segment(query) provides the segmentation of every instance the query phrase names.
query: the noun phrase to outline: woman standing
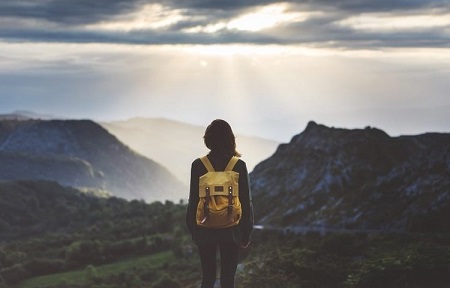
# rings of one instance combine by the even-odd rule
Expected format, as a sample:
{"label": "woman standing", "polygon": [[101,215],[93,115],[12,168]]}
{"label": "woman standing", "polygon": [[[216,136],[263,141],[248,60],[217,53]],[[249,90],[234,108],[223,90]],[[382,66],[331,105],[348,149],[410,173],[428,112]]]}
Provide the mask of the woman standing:
{"label": "woman standing", "polygon": [[[233,288],[235,275],[239,258],[239,249],[247,247],[250,242],[250,238],[253,227],[253,212],[248,173],[245,162],[239,159],[232,170],[238,173],[239,200],[241,204],[242,214],[237,225],[225,228],[208,228],[201,225],[197,225],[197,209],[199,201],[199,178],[209,172],[200,158],[193,161],[191,169],[190,192],[189,201],[186,216],[187,225],[193,239],[198,246],[202,268],[202,288],[212,288],[216,280],[216,251],[219,250],[220,254],[220,280],[222,288]],[[240,154],[236,150],[235,136],[229,124],[225,120],[216,119],[206,129],[204,137],[204,143],[211,150],[208,155],[206,161],[210,163],[215,171],[224,171],[231,159],[235,156],[240,157]]]}

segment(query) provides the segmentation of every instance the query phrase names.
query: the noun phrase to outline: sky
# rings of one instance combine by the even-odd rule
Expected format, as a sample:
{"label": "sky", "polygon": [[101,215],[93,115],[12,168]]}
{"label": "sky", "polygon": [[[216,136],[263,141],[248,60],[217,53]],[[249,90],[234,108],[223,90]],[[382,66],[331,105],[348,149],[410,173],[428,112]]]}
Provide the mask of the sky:
{"label": "sky", "polygon": [[281,1],[259,0],[171,0],[161,1],[137,0],[0,0],[0,115],[22,110],[74,119],[88,118],[98,121],[122,120],[135,117],[162,117],[204,126],[216,118],[226,119],[236,132],[286,142],[302,131],[310,120],[329,126],[353,129],[369,126],[381,129],[393,136],[418,134],[428,132],[450,132],[450,0],[325,0]]}

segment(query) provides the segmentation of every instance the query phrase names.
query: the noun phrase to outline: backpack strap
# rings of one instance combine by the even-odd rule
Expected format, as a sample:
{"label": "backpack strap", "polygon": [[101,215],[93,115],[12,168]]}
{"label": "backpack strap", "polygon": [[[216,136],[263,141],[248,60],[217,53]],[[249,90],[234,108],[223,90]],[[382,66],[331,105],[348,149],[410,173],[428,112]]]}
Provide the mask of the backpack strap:
{"label": "backpack strap", "polygon": [[[229,219],[230,217],[230,222],[232,222],[232,216],[233,204],[232,200],[233,196],[233,188],[234,187],[230,186],[228,188],[228,209],[227,209]],[[225,169],[225,171],[232,171],[232,170],[239,159],[238,157],[234,156],[230,159],[230,160]]]}
{"label": "backpack strap", "polygon": [[209,172],[215,172],[215,170],[207,156],[204,156],[200,158],[200,159],[207,170]]}
{"label": "backpack strap", "polygon": [[206,187],[206,195],[204,205],[204,217],[201,222],[203,224],[205,224],[208,218],[209,214],[209,210],[210,192],[209,187]]}
{"label": "backpack strap", "polygon": [[239,159],[238,157],[234,156],[233,156],[230,160],[224,171],[232,171],[232,170]]}
{"label": "backpack strap", "polygon": [[228,215],[230,218],[231,216],[230,221],[232,221],[232,215],[233,205],[232,198],[233,198],[232,194],[233,190],[232,186],[229,186],[228,189],[228,206],[227,213],[228,211]]}
{"label": "backpack strap", "polygon": [[[205,191],[206,195],[203,209],[204,213],[203,218],[201,222],[203,224],[205,224],[208,219],[209,214],[209,210],[210,194],[210,189],[209,187],[205,187]],[[215,172],[215,170],[211,163],[207,157],[208,156],[204,156],[200,158],[201,161],[209,173],[210,172]]]}

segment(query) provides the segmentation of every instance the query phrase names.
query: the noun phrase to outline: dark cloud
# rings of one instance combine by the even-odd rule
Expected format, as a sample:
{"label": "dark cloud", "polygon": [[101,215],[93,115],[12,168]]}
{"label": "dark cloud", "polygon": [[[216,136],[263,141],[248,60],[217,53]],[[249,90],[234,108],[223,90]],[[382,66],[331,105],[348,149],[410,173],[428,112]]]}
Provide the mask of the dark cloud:
{"label": "dark cloud", "polygon": [[380,12],[382,11],[401,10],[420,9],[425,7],[445,5],[449,1],[445,0],[378,0],[335,0],[337,1],[329,0],[309,0],[305,1],[292,1],[299,3],[306,3],[312,6],[327,6],[336,7],[343,10],[347,11],[360,12],[371,12],[376,11]]}
{"label": "dark cloud", "polygon": [[[238,10],[275,3],[280,3],[280,1],[270,0],[174,0],[159,1],[151,0],[55,0],[46,1],[26,0],[16,0],[14,1],[4,1],[0,2],[0,17],[20,17],[40,19],[44,19],[51,22],[74,24],[88,24],[93,23],[136,10],[140,6],[147,4],[157,4],[166,5],[176,9],[201,9],[195,12],[203,13],[200,10],[209,10],[208,13],[220,13],[227,10],[236,13]],[[360,0],[289,0],[281,2],[296,4],[316,10],[329,9],[339,9],[344,13],[381,12],[399,10],[409,10],[429,8],[448,8],[449,4],[448,0],[378,0],[374,1]]]}
{"label": "dark cloud", "polygon": [[78,43],[119,43],[156,45],[161,44],[234,44],[287,44],[287,42],[278,38],[273,36],[234,31],[230,31],[222,32],[212,36],[209,34],[189,34],[177,32],[168,33],[155,31],[140,31],[132,33],[102,32],[68,31],[15,30],[10,30],[6,32],[0,30],[0,39],[10,39],[17,42],[25,40],[33,42],[55,42]]}
{"label": "dark cloud", "polygon": [[[347,48],[393,47],[450,47],[449,40],[442,27],[395,31],[373,31],[357,30],[337,24],[340,20],[364,13],[391,13],[395,15],[406,15],[410,13],[450,13],[448,0],[379,0],[375,1],[359,0],[312,0],[284,1],[291,3],[297,12],[323,12],[303,22],[282,25],[276,28],[254,32],[222,29],[214,33],[186,33],[185,29],[201,27],[229,20],[254,7],[280,2],[271,0],[168,0],[164,1],[140,0],[54,0],[46,1],[26,0],[0,1],[0,24],[3,19],[15,20],[15,25],[0,25],[0,38],[4,41],[67,42],[87,43],[91,42],[108,43],[151,44],[214,44],[235,43],[276,44],[312,44],[316,46],[335,46]],[[125,19],[128,14],[139,10],[144,4],[163,4],[171,9],[179,9],[185,18],[169,26],[158,29],[123,31],[85,29],[84,25],[88,25],[116,19]],[[22,27],[20,23],[27,20],[37,21],[35,25]]]}
{"label": "dark cloud", "polygon": [[231,10],[250,8],[251,7],[283,2],[288,3],[306,5],[310,7],[331,7],[338,8],[343,10],[357,12],[384,11],[412,9],[420,9],[426,7],[444,7],[449,5],[448,0],[287,0],[283,1],[269,0],[197,0],[170,0],[166,3],[169,3],[175,7],[186,8],[227,10],[228,9],[233,9]]}
{"label": "dark cloud", "polygon": [[132,11],[138,7],[139,1],[127,0],[97,0],[93,1],[89,0],[55,0],[47,1],[25,0],[17,0],[15,1],[4,1],[0,2],[0,17],[16,17],[32,19],[38,19],[65,24],[88,24],[111,18],[113,16]]}

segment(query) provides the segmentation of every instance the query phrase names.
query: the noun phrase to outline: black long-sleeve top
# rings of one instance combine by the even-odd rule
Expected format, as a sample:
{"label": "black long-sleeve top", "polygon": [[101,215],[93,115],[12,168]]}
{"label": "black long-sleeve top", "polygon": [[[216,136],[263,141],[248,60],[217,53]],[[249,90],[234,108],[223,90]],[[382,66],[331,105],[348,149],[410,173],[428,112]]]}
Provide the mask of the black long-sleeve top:
{"label": "black long-sleeve top", "polygon": [[[242,217],[238,225],[232,227],[221,229],[212,229],[196,226],[196,212],[199,199],[199,177],[207,173],[207,170],[199,158],[193,161],[191,168],[190,190],[189,201],[186,216],[186,223],[194,241],[198,244],[214,241],[215,243],[231,241],[238,245],[242,244],[245,245],[249,243],[251,234],[253,227],[253,210],[248,173],[246,163],[240,158],[232,170],[239,173],[239,199],[241,203],[242,211]],[[216,171],[223,171],[231,158],[224,155],[216,154],[211,152],[207,156]]]}

